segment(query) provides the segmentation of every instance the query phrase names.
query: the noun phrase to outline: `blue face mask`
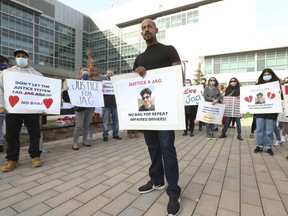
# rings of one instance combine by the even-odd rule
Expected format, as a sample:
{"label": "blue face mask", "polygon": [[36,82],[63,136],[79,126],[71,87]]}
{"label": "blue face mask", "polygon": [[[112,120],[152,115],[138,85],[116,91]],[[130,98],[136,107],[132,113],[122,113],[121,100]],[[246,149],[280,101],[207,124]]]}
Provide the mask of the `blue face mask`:
{"label": "blue face mask", "polygon": [[265,75],[267,76],[263,76],[263,80],[266,81],[270,81],[272,78],[272,76],[270,75]]}
{"label": "blue face mask", "polygon": [[1,71],[8,68],[7,64],[0,63],[0,71]]}
{"label": "blue face mask", "polygon": [[84,74],[80,77],[84,80],[89,80],[89,75],[88,74]]}
{"label": "blue face mask", "polygon": [[21,58],[16,58],[16,62],[19,67],[26,67],[28,64],[28,59],[20,57]]}

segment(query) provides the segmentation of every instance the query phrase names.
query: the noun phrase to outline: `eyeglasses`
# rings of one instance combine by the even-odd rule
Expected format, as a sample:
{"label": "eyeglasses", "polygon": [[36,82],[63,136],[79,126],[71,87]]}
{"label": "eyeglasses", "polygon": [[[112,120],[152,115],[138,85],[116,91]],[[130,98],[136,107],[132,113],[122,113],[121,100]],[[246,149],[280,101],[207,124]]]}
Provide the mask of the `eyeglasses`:
{"label": "eyeglasses", "polygon": [[234,82],[238,82],[235,80],[231,80],[230,83]]}
{"label": "eyeglasses", "polygon": [[143,102],[145,99],[149,99],[151,97],[149,96],[146,96],[142,97]]}

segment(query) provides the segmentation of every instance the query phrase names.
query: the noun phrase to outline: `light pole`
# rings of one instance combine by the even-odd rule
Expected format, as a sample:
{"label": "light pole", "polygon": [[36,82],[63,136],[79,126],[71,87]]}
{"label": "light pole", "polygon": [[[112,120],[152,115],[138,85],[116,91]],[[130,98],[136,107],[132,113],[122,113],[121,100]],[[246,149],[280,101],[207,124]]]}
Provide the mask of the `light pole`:
{"label": "light pole", "polygon": [[188,62],[188,60],[183,60],[182,63],[183,65],[182,72],[183,86],[185,84],[186,72],[186,65]]}

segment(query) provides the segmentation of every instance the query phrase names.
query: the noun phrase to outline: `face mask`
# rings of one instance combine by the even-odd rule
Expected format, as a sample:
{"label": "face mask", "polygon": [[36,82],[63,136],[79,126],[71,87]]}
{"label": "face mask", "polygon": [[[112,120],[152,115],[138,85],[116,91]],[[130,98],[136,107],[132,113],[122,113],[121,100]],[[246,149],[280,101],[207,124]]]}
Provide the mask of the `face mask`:
{"label": "face mask", "polygon": [[88,74],[84,74],[80,77],[84,80],[88,80],[89,79],[89,75]]}
{"label": "face mask", "polygon": [[8,65],[7,67],[7,64],[4,64],[0,63],[0,71],[1,71],[5,69],[7,69]]}
{"label": "face mask", "polygon": [[21,58],[16,58],[16,62],[19,67],[24,67],[28,65],[28,59],[24,58],[19,57]]}
{"label": "face mask", "polygon": [[266,81],[270,81],[272,77],[271,75],[265,75],[267,76],[263,76],[263,80]]}

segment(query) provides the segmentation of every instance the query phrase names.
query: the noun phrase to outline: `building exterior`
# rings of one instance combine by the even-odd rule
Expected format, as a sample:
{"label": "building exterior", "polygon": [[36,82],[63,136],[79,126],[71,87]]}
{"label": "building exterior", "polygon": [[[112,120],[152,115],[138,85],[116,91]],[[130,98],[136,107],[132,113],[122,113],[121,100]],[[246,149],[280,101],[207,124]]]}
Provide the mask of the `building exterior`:
{"label": "building exterior", "polygon": [[285,25],[288,21],[288,14],[285,10],[288,6],[287,0],[270,0],[152,0],[147,1],[137,0],[130,1],[125,4],[94,15],[91,18],[55,0],[0,0],[1,32],[0,54],[11,57],[12,51],[20,46],[32,53],[34,67],[50,76],[71,77],[76,75],[78,69],[86,64],[86,50],[91,49],[97,62],[96,66],[103,72],[109,68],[119,74],[131,71],[135,57],[145,49],[146,45],[140,34],[140,23],[145,18],[152,18],[156,23],[159,30],[158,37],[160,42],[173,45],[177,48],[181,58],[185,64],[187,78],[194,79],[194,73],[200,62],[206,77],[215,76],[222,83],[226,83],[232,76],[236,76],[243,84],[253,84],[262,70],[266,67],[271,67],[281,79],[288,75],[288,30]]}

